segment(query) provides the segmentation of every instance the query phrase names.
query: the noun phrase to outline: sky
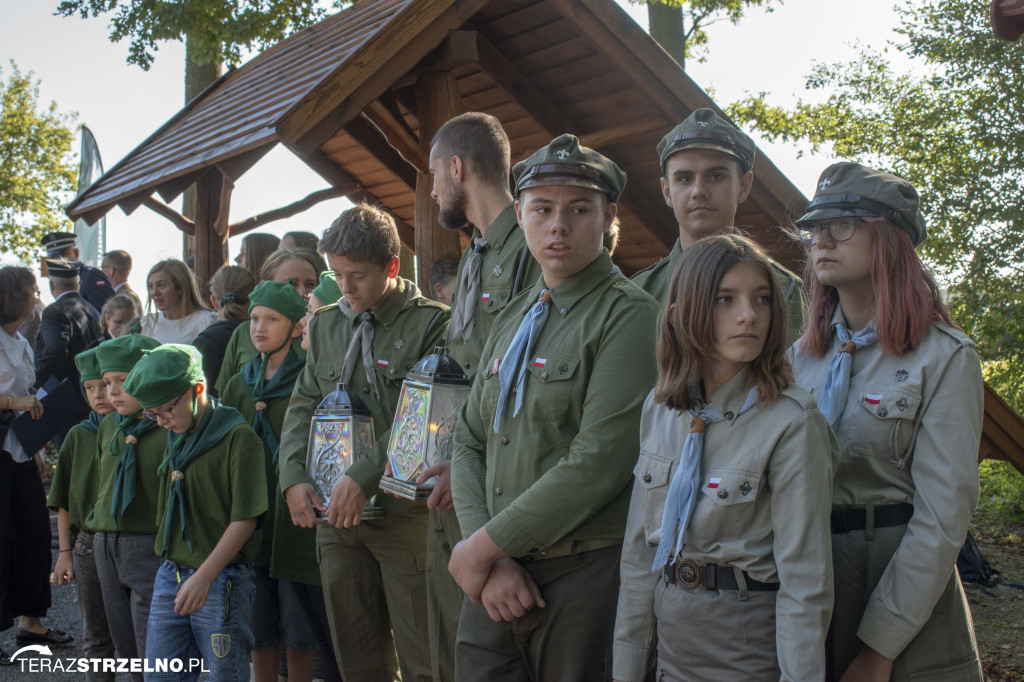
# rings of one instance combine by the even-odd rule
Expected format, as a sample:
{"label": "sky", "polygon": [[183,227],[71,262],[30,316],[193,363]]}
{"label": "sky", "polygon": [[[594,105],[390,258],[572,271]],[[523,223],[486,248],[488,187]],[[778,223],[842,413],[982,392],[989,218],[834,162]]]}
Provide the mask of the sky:
{"label": "sky", "polygon": [[[6,81],[12,59],[23,73],[31,72],[39,82],[41,107],[55,100],[60,111],[77,113],[77,122],[88,126],[96,137],[105,168],[111,168],[183,106],[184,47],[180,42],[162,42],[150,71],[126,63],[128,42],[110,43],[107,17],[83,19],[52,16],[59,0],[0,0],[0,72]],[[786,0],[772,11],[751,9],[738,26],[723,21],[708,28],[710,43],[704,63],[689,61],[686,71],[722,107],[749,94],[767,92],[770,103],[784,105],[826,95],[807,92],[803,85],[815,61],[847,61],[855,58],[857,43],[881,47],[896,36],[891,32],[900,20],[890,0]],[[232,194],[231,222],[288,204],[328,184],[283,147],[278,146],[240,179]],[[144,206],[127,216],[117,207],[107,214],[107,249],[123,248],[133,255],[132,287],[144,293],[146,273],[160,258],[181,257],[182,232]],[[767,143],[750,130],[759,147],[805,195],[811,196],[818,175],[833,159],[825,155],[801,154],[795,145]],[[349,203],[338,198],[261,229],[279,236],[288,230],[307,230],[320,234]],[[617,0],[643,28],[647,27],[646,8]],[[238,253],[242,237],[229,239],[230,258]],[[76,156],[81,142],[75,139]],[[180,209],[180,200],[171,204]]]}

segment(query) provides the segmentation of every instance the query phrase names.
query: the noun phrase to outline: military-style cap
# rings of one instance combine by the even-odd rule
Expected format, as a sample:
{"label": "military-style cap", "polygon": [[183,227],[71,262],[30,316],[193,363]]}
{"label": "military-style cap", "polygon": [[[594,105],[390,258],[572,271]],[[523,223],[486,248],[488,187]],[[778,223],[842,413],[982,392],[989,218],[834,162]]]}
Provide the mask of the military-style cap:
{"label": "military-style cap", "polygon": [[65,278],[63,279],[78,277],[80,271],[83,266],[82,262],[68,260],[64,258],[48,258],[44,259],[46,265],[47,276],[51,278]]}
{"label": "military-style cap", "polygon": [[280,282],[268,280],[257,285],[249,296],[250,304],[249,309],[250,313],[255,306],[264,306],[272,309],[283,315],[293,323],[299,321],[306,313],[306,306],[302,297],[293,286],[286,282]]}
{"label": "military-style cap", "polygon": [[658,144],[657,147],[663,174],[669,157],[678,152],[691,149],[707,149],[721,152],[730,155],[740,161],[743,172],[751,170],[754,162],[756,150],[753,140],[743,132],[708,108],[702,108],[696,110],[681,123],[671,130]]}
{"label": "military-style cap", "polygon": [[341,297],[341,293],[340,288],[337,283],[336,276],[333,270],[326,270],[319,275],[319,285],[311,292],[324,306],[337,302]]}
{"label": "military-style cap", "polygon": [[202,357],[199,351],[192,346],[179,344],[163,344],[145,355],[134,367],[124,382],[124,391],[137,400],[143,409],[150,409],[164,405],[176,399],[196,384],[205,381],[202,366]]}
{"label": "military-style cap", "polygon": [[909,234],[915,246],[923,242],[926,236],[926,224],[920,213],[920,200],[917,190],[907,181],[894,175],[851,162],[840,162],[827,167],[820,176],[815,194],[808,205],[806,214],[795,222],[799,226],[818,220],[840,217],[881,216],[891,219]]}
{"label": "military-style cap", "polygon": [[151,337],[134,334],[129,334],[103,342],[95,349],[101,373],[114,372],[130,372],[146,353],[158,347],[161,343]]}
{"label": "military-style cap", "polygon": [[43,236],[40,243],[47,250],[47,255],[51,257],[58,256],[69,248],[76,247],[76,234],[67,232],[52,232]]}
{"label": "military-style cap", "polygon": [[626,184],[626,174],[613,162],[594,150],[579,145],[579,140],[571,134],[563,134],[525,160],[518,163],[512,169],[515,180],[515,195],[517,199],[523,189],[538,186],[576,186],[594,189],[608,194],[611,201],[616,203]]}
{"label": "military-style cap", "polygon": [[91,348],[77,354],[75,358],[75,363],[82,382],[93,380],[102,379],[102,374],[97,353],[97,348]]}

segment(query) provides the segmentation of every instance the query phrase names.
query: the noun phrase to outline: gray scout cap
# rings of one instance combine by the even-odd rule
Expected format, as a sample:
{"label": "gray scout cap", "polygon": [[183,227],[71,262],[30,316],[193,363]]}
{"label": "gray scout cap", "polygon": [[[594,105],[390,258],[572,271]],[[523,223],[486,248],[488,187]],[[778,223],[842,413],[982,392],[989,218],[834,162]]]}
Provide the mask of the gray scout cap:
{"label": "gray scout cap", "polygon": [[518,163],[512,169],[515,180],[515,197],[518,198],[522,190],[530,187],[550,185],[561,186],[576,186],[594,189],[608,194],[611,202],[617,201],[626,184],[626,174],[612,161],[592,149],[580,146],[577,138],[570,134],[563,134],[525,160]]}
{"label": "gray scout cap", "polygon": [[925,222],[920,213],[920,199],[917,191],[909,182],[897,176],[850,162],[840,162],[830,166],[821,173],[814,196],[808,205],[806,214],[795,222],[799,226],[817,220],[840,217],[881,216],[891,219],[909,234],[915,246],[923,242],[927,234]]}
{"label": "gray scout cap", "polygon": [[659,143],[657,147],[663,174],[668,158],[677,152],[692,149],[707,149],[722,152],[739,160],[743,173],[751,170],[754,162],[756,150],[754,142],[750,137],[730,123],[721,118],[711,109],[702,108],[696,110],[681,123],[671,130]]}

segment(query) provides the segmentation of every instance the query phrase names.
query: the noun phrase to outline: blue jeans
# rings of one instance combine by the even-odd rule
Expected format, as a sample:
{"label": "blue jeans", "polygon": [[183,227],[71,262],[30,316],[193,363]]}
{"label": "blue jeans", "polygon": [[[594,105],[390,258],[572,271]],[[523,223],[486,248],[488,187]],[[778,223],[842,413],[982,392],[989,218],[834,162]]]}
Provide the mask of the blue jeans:
{"label": "blue jeans", "polygon": [[[205,669],[209,670],[211,682],[246,681],[250,678],[249,657],[254,642],[252,619],[254,595],[254,572],[250,564],[231,565],[222,570],[213,581],[203,608],[185,617],[174,612],[174,602],[179,586],[195,573],[195,569],[165,560],[157,572],[147,631],[147,668],[152,671],[145,674],[145,680],[196,680],[201,670],[195,662],[201,657]],[[181,667],[178,672],[167,671],[167,661],[179,660]]]}

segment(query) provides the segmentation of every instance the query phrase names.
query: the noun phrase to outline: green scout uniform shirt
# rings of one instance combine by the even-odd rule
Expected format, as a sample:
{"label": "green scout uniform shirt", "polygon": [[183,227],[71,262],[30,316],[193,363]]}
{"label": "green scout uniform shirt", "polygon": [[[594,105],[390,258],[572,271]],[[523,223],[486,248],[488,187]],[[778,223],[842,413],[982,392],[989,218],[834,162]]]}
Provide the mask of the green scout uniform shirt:
{"label": "green scout uniform shirt", "polygon": [[[799,337],[805,323],[807,306],[806,295],[801,279],[772,259],[771,263],[774,269],[782,295],[786,298],[789,315],[789,332],[787,336],[787,343],[792,343]],[[680,241],[677,239],[669,255],[651,266],[635,274],[631,280],[656,299],[661,306],[667,298],[672,276],[682,252]]]}
{"label": "green scout uniform shirt", "polygon": [[96,451],[98,442],[97,434],[81,424],[77,424],[69,431],[59,452],[57,464],[51,484],[47,505],[51,509],[64,509],[68,511],[69,528],[73,535],[82,529],[92,531],[84,522],[95,504],[97,491],[97,474]]}
{"label": "green scout uniform shirt", "polygon": [[[260,440],[248,424],[241,424],[231,429],[218,444],[200,456],[185,468],[182,483],[185,511],[192,548],[183,540],[180,520],[175,515],[170,526],[171,538],[166,559],[197,569],[214,549],[231,522],[256,518],[258,525],[267,509],[267,491],[264,455]],[[161,554],[164,546],[163,531],[171,480],[171,470],[162,476],[158,510],[158,529],[154,547],[157,554]],[[262,534],[258,526],[230,563],[254,560],[260,548]],[[162,436],[166,445],[168,434],[164,430]]]}
{"label": "green scout uniform shirt", "polygon": [[[218,394],[222,394],[231,378],[240,372],[242,368],[256,356],[258,352],[251,340],[250,331],[251,321],[245,320],[234,329],[226,347],[219,373],[217,377],[207,377],[207,381],[213,381]],[[306,352],[301,349],[302,336],[298,336],[292,342],[292,346],[296,353],[301,356]]]}
{"label": "green scout uniform shirt", "polygon": [[[278,480],[277,466],[271,466],[272,454],[264,440],[264,450],[266,465],[268,500],[268,518],[273,522],[263,526],[263,538],[259,553],[254,561],[258,565],[269,565],[272,577],[317,585],[321,583],[315,548],[315,528],[303,528],[294,526]],[[250,425],[257,414],[252,395],[241,374],[237,373],[231,378],[220,397],[223,403],[240,411]],[[289,405],[289,398],[267,404],[265,414],[279,440],[284,419]]]}
{"label": "green scout uniform shirt", "polygon": [[531,555],[578,541],[594,546],[610,545],[622,541],[630,495],[629,485],[638,454],[640,414],[644,398],[656,380],[655,331],[658,308],[653,299],[615,270],[606,250],[593,263],[549,291],[553,304],[529,362],[525,401],[519,414],[513,417],[514,399],[511,395],[497,435],[492,428],[499,388],[494,362],[505,353],[524,316],[545,287],[542,277],[500,314],[483,352],[484,371],[477,376],[456,430],[452,469],[453,496],[464,538],[484,526],[495,543],[511,556]]}
{"label": "green scout uniform shirt", "polygon": [[[517,223],[514,202],[503,209],[487,229],[486,236],[489,246],[484,252],[481,267],[480,297],[475,308],[473,334],[467,343],[460,334],[455,338],[448,337],[447,353],[459,363],[471,381],[475,377],[483,348],[498,314],[514,296],[513,289],[517,274],[522,266],[520,289],[527,288],[540,276],[540,268],[530,253],[526,251],[524,256],[525,236]],[[473,251],[472,241],[462,255],[456,278],[456,286],[453,292],[453,301],[457,299],[463,271]],[[474,239],[482,236],[478,230],[474,229]]]}
{"label": "green scout uniform shirt", "polygon": [[[407,290],[413,284],[399,277],[396,289],[372,312],[375,318],[371,355],[376,364],[376,381],[381,393],[379,401],[367,381],[361,362],[355,369],[348,389],[364,402],[372,415],[376,440],[374,449],[345,472],[361,487],[368,498],[376,494],[387,462],[386,452],[390,430],[405,375],[422,357],[433,352],[435,346],[442,345],[449,317],[448,307]],[[284,421],[279,454],[279,475],[282,491],[298,483],[312,483],[306,472],[307,446],[313,412],[326,395],[336,389],[343,372],[345,355],[359,320],[348,318],[334,303],[317,311],[309,326],[309,345],[305,367],[300,374],[291,397],[291,404]]]}
{"label": "green scout uniform shirt", "polygon": [[125,443],[125,436],[122,432],[112,444],[111,439],[117,429],[117,411],[104,416],[97,435],[99,454],[98,480],[96,501],[86,522],[86,527],[96,532],[127,532],[143,534],[155,534],[157,530],[157,501],[160,496],[161,482],[157,470],[166,454],[167,438],[165,429],[154,428],[141,435],[136,446],[136,495],[118,523],[111,513],[111,507],[115,474]]}

